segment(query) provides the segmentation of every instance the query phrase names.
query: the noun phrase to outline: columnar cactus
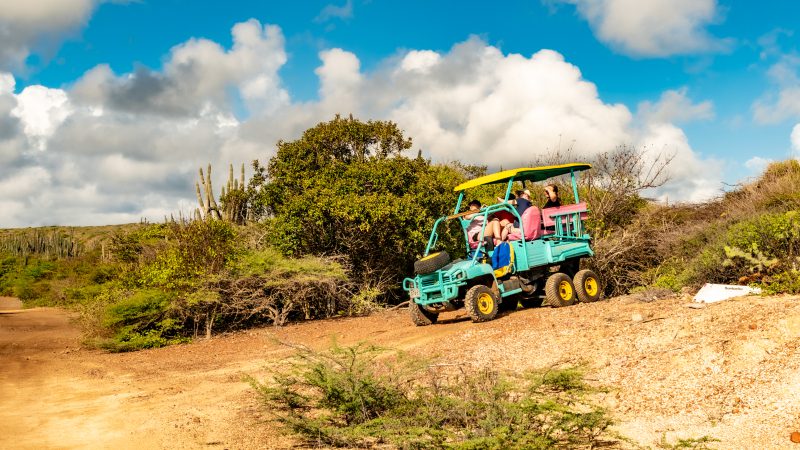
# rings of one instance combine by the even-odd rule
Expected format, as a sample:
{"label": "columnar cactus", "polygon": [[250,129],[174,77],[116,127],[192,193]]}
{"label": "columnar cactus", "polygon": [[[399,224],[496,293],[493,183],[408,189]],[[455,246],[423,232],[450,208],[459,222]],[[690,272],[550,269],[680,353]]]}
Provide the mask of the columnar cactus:
{"label": "columnar cactus", "polygon": [[[205,177],[202,168],[199,169],[199,181],[196,185],[196,191],[198,200],[200,207],[200,213],[205,218],[211,218],[220,219],[222,218],[214,196],[211,181],[211,165],[209,162]],[[201,192],[201,185],[202,185],[205,196]]]}
{"label": "columnar cactus", "polygon": [[223,206],[222,210],[224,219],[231,222],[239,224],[245,224],[247,217],[247,195],[245,189],[245,168],[243,163],[241,167],[240,179],[235,179],[233,165],[229,165],[229,178],[226,186],[222,188],[221,202]]}

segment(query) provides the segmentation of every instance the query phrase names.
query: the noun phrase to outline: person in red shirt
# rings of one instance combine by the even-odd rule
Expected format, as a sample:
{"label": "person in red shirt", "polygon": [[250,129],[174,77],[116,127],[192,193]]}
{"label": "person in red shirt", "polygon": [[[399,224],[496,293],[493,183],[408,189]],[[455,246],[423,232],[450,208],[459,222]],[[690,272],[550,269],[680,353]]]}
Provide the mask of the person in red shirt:
{"label": "person in red shirt", "polygon": [[[491,222],[491,227],[496,238],[498,238],[502,241],[506,241],[510,230],[517,218],[509,211],[505,210],[501,210],[490,215],[489,219]],[[509,203],[513,205],[515,198],[514,194],[510,194],[509,199]],[[498,200],[503,201],[503,199],[498,198]]]}

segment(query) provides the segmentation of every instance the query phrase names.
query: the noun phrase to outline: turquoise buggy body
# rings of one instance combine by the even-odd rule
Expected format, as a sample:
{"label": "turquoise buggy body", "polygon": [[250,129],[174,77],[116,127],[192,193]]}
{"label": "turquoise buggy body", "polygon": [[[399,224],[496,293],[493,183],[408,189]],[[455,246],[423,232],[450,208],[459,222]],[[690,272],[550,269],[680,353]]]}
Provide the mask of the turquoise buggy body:
{"label": "turquoise buggy body", "polygon": [[[549,305],[554,306],[565,306],[576,301],[595,301],[600,295],[599,279],[592,271],[580,271],[580,259],[592,257],[591,238],[584,227],[589,211],[578,195],[577,174],[592,167],[588,164],[574,163],[568,164],[508,170],[477,178],[457,186],[455,190],[459,195],[452,215],[440,217],[435,222],[423,257],[415,263],[415,276],[404,279],[403,287],[409,294],[412,320],[418,325],[428,325],[436,322],[439,313],[464,307],[475,322],[492,320],[501,309],[514,310],[520,302],[525,306]],[[515,207],[508,202],[514,183],[533,183],[569,174],[575,204],[543,209],[531,205],[520,217]],[[517,233],[509,236],[508,243],[512,259],[506,267],[493,267],[490,261],[495,251],[493,239],[483,239],[492,215],[504,210],[514,216],[519,225]],[[460,211],[468,189],[488,184],[505,184],[504,202],[482,207],[478,213]],[[450,220],[457,220],[464,233],[465,251],[461,258],[451,260],[446,251],[434,252],[438,241],[440,227]],[[477,215],[483,219],[477,239],[471,239],[466,231]]]}

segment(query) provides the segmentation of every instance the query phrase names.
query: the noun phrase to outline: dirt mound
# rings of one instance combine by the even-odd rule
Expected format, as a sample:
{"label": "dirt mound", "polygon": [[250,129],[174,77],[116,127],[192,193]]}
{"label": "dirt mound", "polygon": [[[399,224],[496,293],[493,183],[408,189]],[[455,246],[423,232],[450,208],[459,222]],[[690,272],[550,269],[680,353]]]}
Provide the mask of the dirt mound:
{"label": "dirt mound", "polygon": [[487,323],[473,324],[460,312],[442,315],[440,325],[413,327],[405,311],[389,311],[364,318],[319,321],[233,334],[191,344],[127,354],[111,354],[80,348],[80,337],[67,312],[51,309],[20,310],[6,298],[0,304],[0,356],[0,447],[31,448],[289,448],[293,442],[279,435],[241,377],[246,374],[263,376],[267,365],[278,364],[292,352],[278,341],[285,341],[323,348],[334,338],[341,344],[368,341],[463,365],[488,365],[514,371],[560,364],[585,364],[589,381],[610,388],[602,398],[619,422],[618,431],[645,446],[655,446],[659,440],[708,436],[719,439],[718,448],[800,448],[789,440],[791,432],[800,430],[800,303],[798,297],[740,298],[697,309],[687,308],[688,299],[674,298],[645,302],[631,296],[559,309],[541,308],[514,312]]}

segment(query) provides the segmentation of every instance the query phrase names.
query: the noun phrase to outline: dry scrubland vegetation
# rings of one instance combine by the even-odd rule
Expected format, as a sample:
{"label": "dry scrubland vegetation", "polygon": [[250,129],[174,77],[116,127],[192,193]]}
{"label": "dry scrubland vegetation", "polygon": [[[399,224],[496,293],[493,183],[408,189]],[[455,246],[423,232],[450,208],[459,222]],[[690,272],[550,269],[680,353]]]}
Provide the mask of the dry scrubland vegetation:
{"label": "dry scrubland vegetation", "polygon": [[[118,352],[161,346],[241,328],[294,321],[365,314],[401,300],[398,285],[420,255],[435,217],[450,211],[455,199],[452,186],[485,172],[485,168],[453,164],[443,165],[404,155],[412,143],[391,123],[338,118],[310,129],[297,141],[279,143],[277,154],[265,165],[254,161],[252,180],[230,178],[217,203],[207,169],[197,187],[200,208],[191,217],[154,224],[75,228],[52,227],[0,231],[0,294],[20,297],[27,306],[60,306],[79,312],[87,343]],[[431,370],[428,362],[405,360],[396,355],[377,357],[374,349],[354,346],[321,354],[301,350],[298,362],[264,383],[251,381],[285,426],[314,443],[365,446],[381,443],[407,448],[446,445],[474,448],[503,447],[592,446],[619,439],[608,432],[608,414],[585,399],[589,389],[581,380],[580,371],[569,368],[530,374],[518,379],[491,372],[480,374]],[[605,292],[608,296],[640,291],[694,289],[706,282],[755,284],[769,293],[800,293],[798,258],[800,251],[800,164],[794,160],[771,164],[762,175],[708,203],[696,205],[661,205],[643,199],[642,192],[665,181],[670,168],[667,160],[651,165],[638,149],[621,148],[595,158],[593,171],[581,180],[580,192],[592,211],[590,227],[597,256],[587,263],[606,281]],[[463,244],[458,229],[440,239],[453,255]],[[470,194],[489,203],[497,193],[488,187]],[[708,440],[684,441],[684,445],[702,448]],[[410,423],[408,417],[425,417]]]}

